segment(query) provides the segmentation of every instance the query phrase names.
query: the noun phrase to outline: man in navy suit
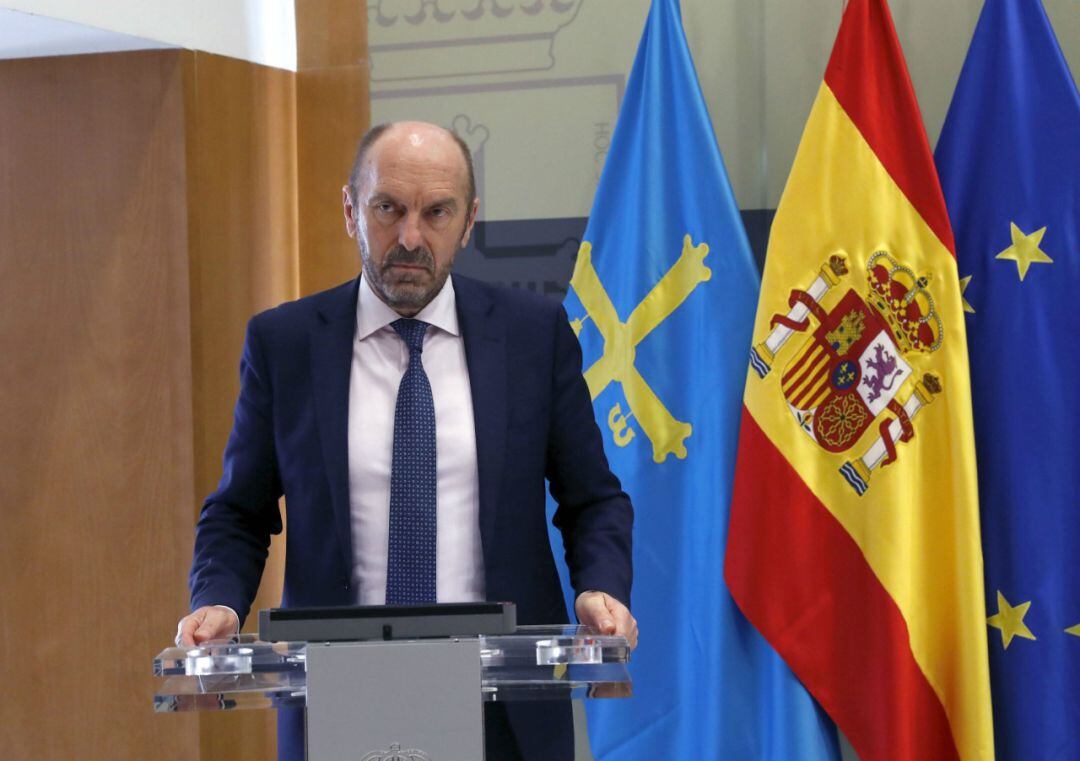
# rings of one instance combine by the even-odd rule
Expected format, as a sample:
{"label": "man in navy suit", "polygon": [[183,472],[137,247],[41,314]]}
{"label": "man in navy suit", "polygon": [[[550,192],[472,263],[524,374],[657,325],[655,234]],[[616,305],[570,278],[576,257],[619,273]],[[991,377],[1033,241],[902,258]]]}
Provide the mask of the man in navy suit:
{"label": "man in navy suit", "polygon": [[[376,127],[364,136],[343,198],[347,232],[358,241],[363,273],[354,281],[262,313],[250,321],[241,362],[241,388],[219,488],[207,498],[199,520],[190,580],[192,612],[178,624],[178,642],[194,644],[237,632],[258,589],[271,535],[283,529],[277,500],[285,495],[288,528],[283,606],[382,604],[397,577],[387,537],[403,525],[390,501],[409,486],[397,459],[408,457],[394,403],[411,361],[421,366],[432,411],[420,430],[432,437],[430,505],[438,526],[426,539],[433,547],[431,587],[440,602],[486,599],[516,602],[520,624],[566,622],[566,610],[548,540],[545,516],[545,480],[559,506],[553,521],[563,535],[579,621],[637,642],[637,625],[629,611],[632,508],[608,466],[581,368],[581,352],[561,306],[545,297],[449,275],[454,256],[469,239],[478,208],[470,154],[460,139],[435,125],[407,122]],[[572,759],[569,704],[553,706],[500,704],[486,709],[488,759]],[[302,715],[283,711],[279,719],[279,756],[302,759]],[[422,326],[414,346],[401,327]]]}

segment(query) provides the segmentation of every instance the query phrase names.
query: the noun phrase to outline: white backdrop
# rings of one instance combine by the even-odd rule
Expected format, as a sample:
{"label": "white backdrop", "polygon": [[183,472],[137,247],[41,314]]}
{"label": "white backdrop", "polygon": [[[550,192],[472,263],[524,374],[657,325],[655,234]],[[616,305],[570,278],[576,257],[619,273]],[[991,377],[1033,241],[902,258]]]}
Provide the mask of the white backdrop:
{"label": "white backdrop", "polygon": [[165,43],[169,45],[209,52],[294,71],[297,64],[294,0],[0,0],[0,8],[8,8],[74,22],[99,29]]}

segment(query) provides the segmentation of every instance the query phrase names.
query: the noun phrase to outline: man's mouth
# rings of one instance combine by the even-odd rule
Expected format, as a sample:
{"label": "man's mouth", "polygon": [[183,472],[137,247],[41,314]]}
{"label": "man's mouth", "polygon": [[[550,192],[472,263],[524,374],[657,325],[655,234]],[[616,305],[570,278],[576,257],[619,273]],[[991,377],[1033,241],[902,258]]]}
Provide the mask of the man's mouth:
{"label": "man's mouth", "polygon": [[386,272],[396,272],[406,276],[414,276],[421,273],[434,274],[434,261],[426,252],[407,252],[400,249],[389,253],[382,269]]}

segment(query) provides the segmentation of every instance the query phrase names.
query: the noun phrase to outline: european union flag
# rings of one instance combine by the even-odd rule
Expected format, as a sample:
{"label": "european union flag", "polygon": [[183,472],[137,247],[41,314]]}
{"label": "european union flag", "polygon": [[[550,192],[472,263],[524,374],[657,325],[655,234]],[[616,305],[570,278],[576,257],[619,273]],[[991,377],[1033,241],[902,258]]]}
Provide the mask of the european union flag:
{"label": "european union flag", "polygon": [[1080,353],[1076,350],[1080,321],[1080,95],[1039,0],[988,0],[981,14],[935,156],[956,237],[959,272],[965,290],[985,568],[991,680],[997,754],[1002,759],[1080,759],[1080,544],[1080,461],[1078,457]]}
{"label": "european union flag", "polygon": [[583,347],[585,372],[611,463],[635,504],[633,610],[643,633],[631,667],[635,684],[633,699],[589,701],[588,716],[594,754],[600,759],[704,758],[709,759],[836,759],[836,731],[788,668],[738,611],[724,586],[722,570],[747,356],[757,301],[759,279],[689,54],[677,0],[654,0],[629,81],[565,305]]}

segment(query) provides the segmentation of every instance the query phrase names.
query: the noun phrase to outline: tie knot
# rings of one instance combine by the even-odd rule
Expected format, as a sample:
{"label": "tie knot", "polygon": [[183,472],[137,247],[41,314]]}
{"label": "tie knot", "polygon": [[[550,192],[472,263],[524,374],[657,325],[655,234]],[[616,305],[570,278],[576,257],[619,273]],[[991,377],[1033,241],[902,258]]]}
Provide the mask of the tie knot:
{"label": "tie knot", "polygon": [[403,318],[393,321],[391,325],[409,348],[410,354],[422,352],[423,340],[426,330],[429,324],[419,320],[408,318]]}

